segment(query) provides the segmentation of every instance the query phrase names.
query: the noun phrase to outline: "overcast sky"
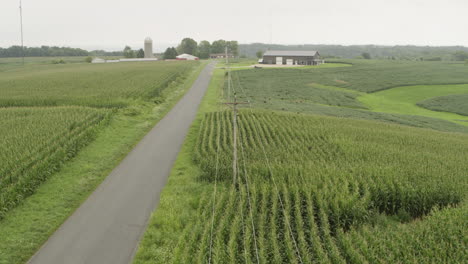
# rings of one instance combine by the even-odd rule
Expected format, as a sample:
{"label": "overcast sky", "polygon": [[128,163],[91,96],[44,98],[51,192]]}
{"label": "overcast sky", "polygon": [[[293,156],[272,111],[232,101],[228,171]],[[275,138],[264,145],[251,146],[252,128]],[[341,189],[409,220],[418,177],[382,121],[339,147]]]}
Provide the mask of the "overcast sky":
{"label": "overcast sky", "polygon": [[[288,44],[359,44],[404,45],[408,44],[437,46],[444,45],[457,45],[468,46],[468,0],[236,0],[230,1],[208,0],[33,0],[23,0],[24,34],[26,46],[53,45],[79,47],[87,49],[103,48],[109,50],[120,50],[127,44],[135,48],[140,48],[146,35],[153,39],[157,51],[178,42],[185,37],[191,37],[198,41],[205,39],[211,41],[218,39],[238,40],[241,44],[254,42]],[[20,44],[19,0],[0,0],[0,47]]]}

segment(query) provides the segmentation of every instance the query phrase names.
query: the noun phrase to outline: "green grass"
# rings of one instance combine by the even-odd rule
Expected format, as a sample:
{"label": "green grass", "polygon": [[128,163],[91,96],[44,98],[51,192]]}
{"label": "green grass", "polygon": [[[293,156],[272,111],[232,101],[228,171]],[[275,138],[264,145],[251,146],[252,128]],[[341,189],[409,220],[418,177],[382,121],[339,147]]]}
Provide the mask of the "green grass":
{"label": "green grass", "polygon": [[167,263],[173,258],[174,250],[178,243],[180,237],[187,226],[191,226],[196,219],[200,196],[204,193],[211,193],[213,187],[202,182],[196,180],[202,172],[193,161],[193,150],[197,140],[201,122],[205,113],[219,110],[223,107],[218,103],[221,98],[222,85],[224,82],[224,71],[220,70],[215,70],[212,76],[212,79],[198,111],[198,114],[191,127],[169,177],[168,182],[163,190],[158,208],[152,215],[150,221],[135,258],[134,263]]}
{"label": "green grass", "polygon": [[361,102],[373,111],[382,112],[401,114],[415,115],[431,117],[466,124],[465,122],[460,122],[456,120],[463,120],[468,121],[468,117],[452,113],[435,111],[423,108],[417,105],[420,102],[435,97],[453,94],[468,94],[468,85],[420,85],[418,86],[408,86],[400,87],[365,95],[358,98]]}
{"label": "green grass", "polygon": [[[229,62],[229,66],[232,67],[248,67],[252,65],[257,64],[258,60],[248,59],[238,58],[240,59],[230,59]],[[218,68],[222,68],[227,66],[225,59],[219,59],[217,65]]]}
{"label": "green grass", "polygon": [[[49,176],[47,181],[40,185],[33,194],[16,207],[9,211],[0,222],[0,263],[25,263],[48,238],[74,211],[102,181],[136,144],[177,102],[191,86],[196,79],[205,64],[200,64],[191,70],[189,75],[172,82],[162,92],[163,102],[156,103],[149,101],[142,101],[123,109],[115,110],[107,126],[100,129],[94,141],[80,150],[74,158],[62,164],[60,171]],[[34,110],[39,108],[29,108]]]}
{"label": "green grass", "polygon": [[42,106],[75,105],[98,107],[123,107],[133,104],[135,100],[163,100],[159,98],[163,89],[178,78],[183,77],[197,62],[140,62],[130,63],[90,64],[42,65],[31,68],[22,68],[0,74],[0,106],[6,107],[15,106]]}
{"label": "green grass", "polygon": [[435,111],[451,112],[454,113],[466,116],[468,116],[468,91],[466,94],[454,95],[450,95],[432,98],[422,101],[418,102],[417,105],[421,107]]}

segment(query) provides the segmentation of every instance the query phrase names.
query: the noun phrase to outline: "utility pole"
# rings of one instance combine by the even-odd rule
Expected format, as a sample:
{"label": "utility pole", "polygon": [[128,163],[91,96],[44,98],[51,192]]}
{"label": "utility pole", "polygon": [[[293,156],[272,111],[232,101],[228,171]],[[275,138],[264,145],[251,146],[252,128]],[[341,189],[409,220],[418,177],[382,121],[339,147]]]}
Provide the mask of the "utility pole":
{"label": "utility pole", "polygon": [[21,32],[21,40],[22,56],[22,61],[23,67],[25,63],[24,58],[24,49],[23,32],[23,27],[22,10],[22,0],[20,0],[20,8],[19,6],[20,12],[20,16]]}
{"label": "utility pole", "polygon": [[[237,109],[237,105],[240,104],[247,104],[243,102],[237,102],[237,97],[235,92],[234,91],[233,98],[233,102],[227,102],[224,104],[228,105],[232,105],[233,107],[233,162],[232,166],[233,172],[233,184],[236,185],[237,183],[237,174],[238,176],[237,168],[238,170],[237,161]],[[228,99],[230,99],[231,87],[231,74],[228,56],[228,48],[226,45],[225,51],[226,63],[226,67],[228,79]]]}
{"label": "utility pole", "polygon": [[228,48],[226,45],[225,50],[226,67],[228,76],[228,100],[230,100],[231,88],[231,83],[230,68],[228,54]]}

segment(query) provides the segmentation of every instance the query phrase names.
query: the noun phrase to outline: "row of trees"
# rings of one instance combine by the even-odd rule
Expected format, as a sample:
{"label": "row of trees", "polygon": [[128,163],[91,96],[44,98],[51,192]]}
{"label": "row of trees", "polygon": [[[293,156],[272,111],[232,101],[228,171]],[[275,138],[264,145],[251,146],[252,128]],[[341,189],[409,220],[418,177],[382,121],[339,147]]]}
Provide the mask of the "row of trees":
{"label": "row of trees", "polygon": [[24,56],[29,57],[43,57],[64,56],[88,56],[89,52],[85,50],[77,48],[51,46],[31,47],[24,47],[24,50],[23,50],[21,46],[12,46],[8,48],[0,48],[0,57],[22,57],[24,52]]}
{"label": "row of trees", "polygon": [[142,49],[136,50],[132,50],[131,47],[127,46],[126,46],[123,51],[123,56],[126,58],[144,58],[144,50]]}
{"label": "row of trees", "polygon": [[349,46],[337,45],[314,45],[310,44],[302,45],[282,45],[274,44],[255,43],[251,44],[239,44],[239,50],[240,56],[255,57],[258,51],[275,50],[318,50],[322,56],[328,58],[364,58],[364,53],[367,53],[371,58],[378,59],[416,60],[427,60],[462,61],[468,52],[468,47],[458,46],[445,46],[441,47],[421,46],[391,46],[369,45],[353,45]]}
{"label": "row of trees", "polygon": [[198,57],[202,59],[207,59],[211,53],[224,53],[227,46],[228,48],[228,52],[232,54],[237,57],[239,53],[239,45],[237,41],[216,40],[211,43],[206,40],[201,41],[198,43],[194,40],[190,38],[184,38],[181,42],[177,47],[178,48],[173,47],[167,48],[164,54],[164,59],[174,59],[178,54],[182,54],[184,53],[193,55]]}

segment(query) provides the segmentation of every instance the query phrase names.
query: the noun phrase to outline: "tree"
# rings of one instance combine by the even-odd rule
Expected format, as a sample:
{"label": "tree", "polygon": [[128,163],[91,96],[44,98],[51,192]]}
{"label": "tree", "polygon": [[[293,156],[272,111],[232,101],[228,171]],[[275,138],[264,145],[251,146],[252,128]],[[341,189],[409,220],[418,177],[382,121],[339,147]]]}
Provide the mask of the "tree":
{"label": "tree", "polygon": [[211,51],[211,45],[209,41],[204,40],[200,42],[198,46],[198,55],[200,59],[208,59]]}
{"label": "tree", "polygon": [[175,59],[178,54],[176,48],[172,47],[168,47],[170,48],[167,48],[163,55],[163,59]]}
{"label": "tree", "polygon": [[366,52],[364,52],[363,54],[362,52],[362,57],[365,59],[371,59],[371,57],[370,53]]}
{"label": "tree", "polygon": [[139,58],[144,58],[145,56],[144,50],[143,49],[139,49],[136,54],[136,57]]}
{"label": "tree", "polygon": [[194,40],[190,38],[184,38],[181,42],[177,48],[177,52],[180,54],[187,53],[185,54],[190,54],[192,55],[197,53],[197,42]]}
{"label": "tree", "polygon": [[224,53],[225,51],[226,45],[226,41],[224,40],[217,40],[213,42],[211,46],[211,53]]}
{"label": "tree", "polygon": [[259,59],[263,57],[263,52],[261,51],[257,51],[256,54],[257,58],[259,58]]}
{"label": "tree", "polygon": [[227,40],[226,45],[228,48],[228,52],[233,54],[236,58],[237,57],[239,52],[238,43],[237,41],[228,41]]}
{"label": "tree", "polygon": [[132,47],[126,46],[123,51],[123,54],[125,58],[134,58],[135,56],[135,52],[130,48]]}

